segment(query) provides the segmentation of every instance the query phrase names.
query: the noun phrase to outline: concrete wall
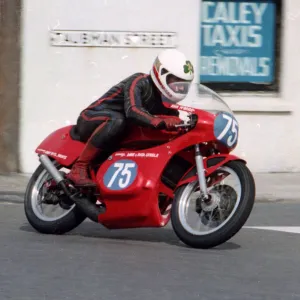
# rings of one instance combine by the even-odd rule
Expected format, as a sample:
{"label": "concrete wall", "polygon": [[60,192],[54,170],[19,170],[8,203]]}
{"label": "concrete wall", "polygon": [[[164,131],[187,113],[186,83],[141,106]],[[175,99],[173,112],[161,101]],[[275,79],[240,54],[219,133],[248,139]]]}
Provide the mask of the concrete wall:
{"label": "concrete wall", "polygon": [[[33,171],[38,163],[34,150],[38,143],[49,133],[59,127],[76,121],[79,111],[102,94],[116,82],[136,71],[148,72],[156,55],[162,49],[154,48],[113,48],[91,47],[52,47],[49,41],[49,30],[98,30],[169,31],[177,33],[178,48],[191,58],[197,74],[200,68],[199,61],[200,1],[158,0],[145,1],[131,0],[89,0],[88,3],[80,0],[54,0],[50,1],[32,0],[24,0],[23,27],[23,55],[21,111],[21,138],[20,151],[21,171],[28,173]],[[298,155],[300,148],[300,136],[297,130],[300,111],[300,103],[297,97],[300,78],[298,71],[300,66],[299,51],[300,43],[297,32],[300,25],[300,14],[291,16],[289,12],[300,13],[300,0],[284,0],[284,9],[281,78],[281,90],[279,94],[256,95],[252,93],[226,94],[225,99],[236,113],[240,126],[240,141],[235,153],[247,159],[250,167],[253,171],[300,171],[300,162]],[[185,103],[190,104],[198,99],[194,87]]]}

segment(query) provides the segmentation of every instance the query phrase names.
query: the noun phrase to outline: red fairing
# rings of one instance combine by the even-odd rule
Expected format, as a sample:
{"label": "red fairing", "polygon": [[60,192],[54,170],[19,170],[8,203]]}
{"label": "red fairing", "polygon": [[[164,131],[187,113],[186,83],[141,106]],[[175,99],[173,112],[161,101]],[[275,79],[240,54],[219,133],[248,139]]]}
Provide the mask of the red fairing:
{"label": "red fairing", "polygon": [[[160,212],[158,205],[158,195],[160,191],[169,192],[173,197],[173,191],[164,186],[160,180],[160,175],[168,162],[170,155],[166,147],[159,146],[143,151],[128,151],[116,152],[111,159],[104,162],[97,173],[96,179],[99,185],[101,192],[102,199],[104,199],[107,211],[103,214],[99,215],[99,222],[108,228],[153,227],[163,226],[169,221],[169,216],[163,217]],[[122,183],[124,187],[130,175],[130,178],[126,188],[122,188]],[[120,176],[113,176],[118,173],[118,168],[121,168],[119,172]],[[130,166],[126,170],[126,164]]]}
{"label": "red fairing", "polygon": [[[214,172],[220,167],[230,161],[237,160],[241,161],[245,163],[246,163],[246,161],[234,155],[230,154],[225,154],[220,155],[213,155],[206,158],[204,158],[203,162],[205,170],[206,170],[205,175],[208,176],[212,174]],[[192,182],[198,179],[197,175],[196,165],[194,165],[185,173],[181,180],[177,185],[177,188],[181,186],[190,182]],[[216,158],[221,161],[210,166],[208,165],[208,161],[212,161],[215,157]]]}
{"label": "red fairing", "polygon": [[71,125],[59,129],[48,135],[41,143],[36,149],[35,152],[39,154],[46,154],[56,160],[60,164],[64,166],[70,166],[78,157],[86,144],[73,140],[70,136],[69,132],[73,125]]}

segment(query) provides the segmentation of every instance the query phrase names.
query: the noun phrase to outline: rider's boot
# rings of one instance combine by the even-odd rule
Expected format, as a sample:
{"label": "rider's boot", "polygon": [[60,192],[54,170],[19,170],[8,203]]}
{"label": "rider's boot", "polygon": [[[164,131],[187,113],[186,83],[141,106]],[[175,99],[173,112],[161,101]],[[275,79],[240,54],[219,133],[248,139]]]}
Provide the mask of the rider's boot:
{"label": "rider's boot", "polygon": [[101,150],[97,148],[92,145],[90,141],[88,141],[85,147],[80,156],[73,166],[70,172],[67,176],[67,179],[71,180],[76,186],[94,187],[96,184],[94,181],[89,178],[89,174],[88,171],[90,163],[96,156],[99,152]]}

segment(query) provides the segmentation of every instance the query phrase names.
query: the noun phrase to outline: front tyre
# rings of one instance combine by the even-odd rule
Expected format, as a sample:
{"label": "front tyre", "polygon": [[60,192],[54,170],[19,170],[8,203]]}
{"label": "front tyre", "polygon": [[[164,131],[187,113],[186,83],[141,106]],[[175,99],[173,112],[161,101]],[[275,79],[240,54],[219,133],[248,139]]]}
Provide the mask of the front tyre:
{"label": "front tyre", "polygon": [[[247,220],[253,208],[255,197],[255,184],[253,176],[245,164],[240,161],[230,161],[216,171],[207,178],[208,191],[211,196],[211,200],[207,203],[200,201],[199,194],[199,185],[197,181],[184,185],[177,190],[175,195],[171,213],[171,220],[174,231],[181,241],[192,247],[205,249],[215,247],[227,241],[231,238],[240,230]],[[231,184],[232,180],[237,181],[238,186]],[[191,214],[187,213],[190,209]]]}
{"label": "front tyre", "polygon": [[[63,192],[54,190],[50,195],[49,188],[49,183],[52,179],[51,175],[47,172],[42,165],[39,165],[28,183],[25,194],[24,205],[25,214],[28,221],[34,229],[41,233],[48,234],[63,234],[72,230],[82,223],[86,217],[73,203],[68,203],[69,200],[61,193]],[[52,214],[54,209],[60,213],[49,216],[50,212]]]}

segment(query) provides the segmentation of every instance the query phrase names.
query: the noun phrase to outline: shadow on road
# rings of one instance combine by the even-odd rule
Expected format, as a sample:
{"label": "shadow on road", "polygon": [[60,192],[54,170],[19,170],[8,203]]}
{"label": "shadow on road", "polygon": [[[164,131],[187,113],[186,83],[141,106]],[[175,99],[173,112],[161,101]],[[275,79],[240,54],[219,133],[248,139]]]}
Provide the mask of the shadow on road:
{"label": "shadow on road", "polygon": [[[177,237],[172,229],[166,228],[151,228],[131,229],[109,230],[100,225],[95,224],[90,222],[84,222],[77,228],[70,232],[64,235],[69,236],[77,236],[89,238],[95,238],[115,240],[131,241],[146,242],[158,243],[162,243],[185,248],[190,248],[181,242]],[[210,250],[220,251],[218,250],[230,250],[239,249],[240,245],[233,243],[230,241]],[[28,232],[37,232],[28,224],[26,223],[20,227],[20,230]]]}

